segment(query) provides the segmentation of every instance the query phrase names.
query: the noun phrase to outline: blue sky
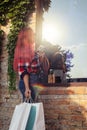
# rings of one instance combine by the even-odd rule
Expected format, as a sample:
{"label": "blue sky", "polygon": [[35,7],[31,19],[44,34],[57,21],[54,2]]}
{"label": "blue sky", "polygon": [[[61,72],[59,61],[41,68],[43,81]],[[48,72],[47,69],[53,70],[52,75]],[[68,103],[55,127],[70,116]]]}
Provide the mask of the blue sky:
{"label": "blue sky", "polygon": [[[60,45],[63,48],[67,50],[68,49],[69,49],[73,52],[74,56],[72,62],[74,65],[70,73],[73,78],[87,78],[87,42],[87,0],[52,0],[51,5],[51,6],[48,12],[44,14],[44,20],[43,27],[44,29],[42,30],[45,30],[43,34],[43,38],[44,38],[51,42],[52,43]],[[47,30],[49,30],[52,29],[53,27],[53,29],[52,32]],[[50,34],[46,37],[46,33]],[[52,36],[53,34],[54,38],[52,40]]]}

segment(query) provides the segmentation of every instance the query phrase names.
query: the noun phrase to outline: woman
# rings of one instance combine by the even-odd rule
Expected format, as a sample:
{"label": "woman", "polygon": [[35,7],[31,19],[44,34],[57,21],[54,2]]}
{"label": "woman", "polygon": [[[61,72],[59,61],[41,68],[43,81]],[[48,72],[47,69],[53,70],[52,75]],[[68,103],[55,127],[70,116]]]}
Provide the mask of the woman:
{"label": "woman", "polygon": [[40,64],[41,66],[40,65],[40,70],[39,77],[40,83],[44,84],[48,82],[48,73],[50,66],[49,61],[46,55],[45,51],[45,47],[42,45],[41,44],[37,50],[37,53],[39,57]]}
{"label": "woman", "polygon": [[[19,83],[19,88],[21,92],[23,97],[23,101],[26,99],[24,98],[28,98],[32,97],[34,101],[35,97],[35,93],[31,85],[31,83],[36,83],[38,80],[37,76],[36,78],[36,74],[38,71],[38,67],[36,66],[40,66],[39,65],[38,61],[35,61],[35,59],[32,63],[32,59],[34,58],[35,44],[34,38],[34,34],[31,28],[24,28],[19,32],[17,41],[14,55],[14,60],[13,67],[15,71],[19,73],[20,80]],[[31,72],[34,78],[33,79],[32,81],[32,76],[30,76]]]}

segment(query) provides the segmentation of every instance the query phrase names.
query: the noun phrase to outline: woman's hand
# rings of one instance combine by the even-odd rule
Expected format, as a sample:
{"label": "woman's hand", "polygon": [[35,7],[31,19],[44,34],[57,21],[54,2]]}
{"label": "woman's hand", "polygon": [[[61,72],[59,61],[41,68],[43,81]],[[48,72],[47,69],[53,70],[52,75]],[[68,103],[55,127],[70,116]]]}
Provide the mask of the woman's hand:
{"label": "woman's hand", "polygon": [[31,90],[30,89],[26,89],[25,92],[25,97],[27,98],[31,98]]}

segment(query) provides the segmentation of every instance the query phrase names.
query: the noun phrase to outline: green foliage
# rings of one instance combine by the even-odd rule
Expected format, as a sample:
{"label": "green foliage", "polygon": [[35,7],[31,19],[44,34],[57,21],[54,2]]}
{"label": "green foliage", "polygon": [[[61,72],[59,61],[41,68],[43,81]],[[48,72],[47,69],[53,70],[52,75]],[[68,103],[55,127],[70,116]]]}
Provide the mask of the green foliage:
{"label": "green foliage", "polygon": [[[0,3],[0,24],[4,26],[6,26],[8,23],[10,19],[11,21],[11,23],[10,32],[8,36],[8,42],[7,46],[8,56],[8,78],[9,76],[8,82],[9,90],[13,90],[16,89],[16,74],[13,69],[13,65],[14,51],[16,43],[17,37],[19,30],[25,26],[26,26],[27,22],[27,17],[28,19],[29,15],[35,11],[35,0],[23,0],[25,1],[21,0],[1,0]],[[43,7],[45,11],[47,11],[50,5],[50,0],[43,0]]]}
{"label": "green foliage", "polygon": [[26,1],[20,0],[3,0],[0,4],[0,22],[2,25],[6,25],[9,19],[10,19],[15,22],[17,21],[17,24],[20,19],[22,23],[23,19],[25,22],[25,20],[29,14],[30,12],[31,14],[33,10],[34,12],[35,7],[35,3],[34,0],[24,0]]}
{"label": "green foliage", "polygon": [[7,46],[8,56],[8,83],[9,89],[10,91],[16,89],[16,74],[13,69],[13,65],[14,51],[16,43],[17,37],[19,30],[25,26],[26,26],[27,21],[27,17],[32,13],[33,13],[34,10],[35,12],[35,4],[34,0],[24,0],[26,1],[20,0],[3,0],[5,1],[1,1],[0,6],[0,12],[1,10],[0,15],[1,13],[0,18],[0,24],[4,26],[6,25],[9,20],[11,20],[11,23],[10,32],[8,36],[8,42]]}

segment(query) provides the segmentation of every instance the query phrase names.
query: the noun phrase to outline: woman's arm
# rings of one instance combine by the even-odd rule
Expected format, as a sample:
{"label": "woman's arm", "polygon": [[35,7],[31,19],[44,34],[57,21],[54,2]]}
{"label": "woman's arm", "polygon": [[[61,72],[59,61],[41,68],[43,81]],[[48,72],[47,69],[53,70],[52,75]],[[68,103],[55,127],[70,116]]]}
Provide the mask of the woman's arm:
{"label": "woman's arm", "polygon": [[29,85],[29,75],[27,74],[25,74],[23,78],[23,79],[25,86],[25,96],[26,98],[30,98],[31,96],[31,91]]}

